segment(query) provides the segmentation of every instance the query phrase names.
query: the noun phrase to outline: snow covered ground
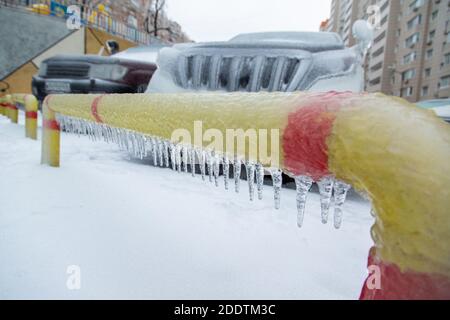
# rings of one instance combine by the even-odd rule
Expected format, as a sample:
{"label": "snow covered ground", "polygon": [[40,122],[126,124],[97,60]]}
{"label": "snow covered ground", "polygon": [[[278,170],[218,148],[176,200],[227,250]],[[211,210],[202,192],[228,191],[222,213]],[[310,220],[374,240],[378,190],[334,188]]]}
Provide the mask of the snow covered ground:
{"label": "snow covered ground", "polygon": [[[23,117],[19,125],[14,125],[0,115],[0,299],[30,298],[95,299],[142,299],[357,299],[366,274],[366,261],[371,242],[369,231],[372,221],[369,204],[354,195],[346,204],[343,228],[336,231],[331,224],[323,226],[320,221],[319,196],[312,192],[307,203],[304,229],[298,229],[296,223],[295,190],[283,190],[281,211],[273,210],[272,187],[266,186],[263,201],[249,202],[244,180],[241,194],[219,188],[188,175],[150,166],[144,161],[132,160],[116,146],[62,133],[61,168],[52,168],[40,165],[40,143],[24,138]],[[81,268],[81,290],[68,290],[66,283],[68,278],[67,267],[75,264]]]}

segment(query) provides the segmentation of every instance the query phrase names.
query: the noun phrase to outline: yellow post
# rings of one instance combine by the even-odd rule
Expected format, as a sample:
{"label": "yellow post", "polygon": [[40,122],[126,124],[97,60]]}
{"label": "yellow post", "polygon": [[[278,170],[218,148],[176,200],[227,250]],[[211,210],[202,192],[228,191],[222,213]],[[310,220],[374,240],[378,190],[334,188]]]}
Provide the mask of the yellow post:
{"label": "yellow post", "polygon": [[4,97],[0,97],[0,115],[6,115],[6,101]]}
{"label": "yellow post", "polygon": [[24,102],[26,115],[25,126],[26,133],[26,137],[35,140],[37,140],[37,130],[38,108],[38,102],[36,98],[32,95],[26,95],[24,98]]}
{"label": "yellow post", "polygon": [[10,95],[6,95],[4,98],[4,110],[5,116],[11,119],[10,105],[11,99],[12,99]]}
{"label": "yellow post", "polygon": [[7,105],[7,110],[8,116],[11,120],[12,123],[18,123],[18,109],[11,95],[7,95],[6,98],[8,106]]}
{"label": "yellow post", "polygon": [[48,96],[45,100],[43,104],[43,119],[42,142],[42,146],[41,163],[49,165],[53,167],[60,167],[60,129],[59,125],[56,120],[55,116],[55,112],[50,109],[48,105],[48,101],[52,96]]}

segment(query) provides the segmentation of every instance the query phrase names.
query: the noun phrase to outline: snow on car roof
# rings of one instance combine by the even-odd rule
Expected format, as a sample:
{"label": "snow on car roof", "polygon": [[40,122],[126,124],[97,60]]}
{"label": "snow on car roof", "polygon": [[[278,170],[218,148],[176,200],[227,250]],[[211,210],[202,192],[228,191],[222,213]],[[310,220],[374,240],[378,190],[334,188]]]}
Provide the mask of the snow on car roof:
{"label": "snow on car roof", "polygon": [[250,45],[261,45],[271,47],[292,47],[314,51],[329,50],[336,50],[343,49],[345,46],[341,38],[337,33],[327,32],[300,32],[290,31],[288,32],[266,32],[241,34],[231,39],[229,43],[245,44]]}

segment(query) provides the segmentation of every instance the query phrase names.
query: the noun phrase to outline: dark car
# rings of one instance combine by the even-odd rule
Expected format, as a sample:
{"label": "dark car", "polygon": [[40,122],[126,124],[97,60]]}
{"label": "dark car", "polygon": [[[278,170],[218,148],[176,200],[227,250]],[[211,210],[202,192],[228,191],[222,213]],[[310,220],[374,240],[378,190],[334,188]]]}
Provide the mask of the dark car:
{"label": "dark car", "polygon": [[107,57],[92,55],[57,55],[43,61],[39,73],[33,77],[32,84],[33,93],[41,102],[47,94],[64,93],[140,93],[145,92],[148,84],[156,69],[156,64],[145,60],[140,60],[128,58],[124,55],[111,56]]}

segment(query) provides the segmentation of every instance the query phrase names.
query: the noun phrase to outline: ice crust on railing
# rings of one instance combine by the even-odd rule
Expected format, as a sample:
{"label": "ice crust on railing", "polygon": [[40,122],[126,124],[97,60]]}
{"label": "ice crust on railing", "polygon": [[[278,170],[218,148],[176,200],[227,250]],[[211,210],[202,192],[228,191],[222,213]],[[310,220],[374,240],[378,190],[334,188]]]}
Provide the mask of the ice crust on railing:
{"label": "ice crust on railing", "polygon": [[[281,195],[283,180],[283,171],[278,168],[265,168],[262,164],[244,160],[236,155],[221,154],[195,146],[174,143],[168,140],[126,129],[113,127],[108,125],[68,116],[56,114],[56,119],[62,131],[88,136],[93,141],[103,141],[116,144],[132,156],[141,159],[151,159],[154,166],[170,168],[175,171],[189,173],[194,177],[199,173],[204,181],[208,175],[210,183],[214,183],[216,187],[220,186],[220,180],[221,167],[224,180],[224,187],[228,191],[230,175],[234,178],[235,192],[240,193],[241,173],[241,167],[245,166],[250,202],[255,200],[255,186],[259,201],[263,199],[263,191],[265,171],[272,177],[274,205],[277,210],[281,208]],[[334,226],[338,229],[342,226],[343,208],[350,186],[344,182],[336,180],[330,175],[317,182],[321,199],[321,218],[323,223],[327,224],[330,207],[333,203],[333,193],[334,195]],[[297,199],[297,223],[299,227],[303,226],[307,196],[314,182],[310,176],[295,176]]]}

